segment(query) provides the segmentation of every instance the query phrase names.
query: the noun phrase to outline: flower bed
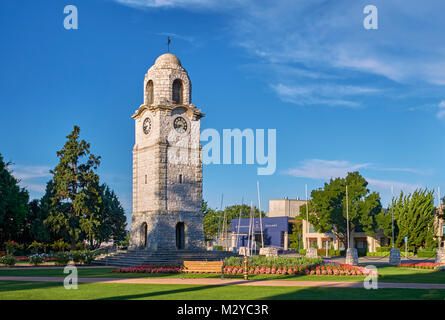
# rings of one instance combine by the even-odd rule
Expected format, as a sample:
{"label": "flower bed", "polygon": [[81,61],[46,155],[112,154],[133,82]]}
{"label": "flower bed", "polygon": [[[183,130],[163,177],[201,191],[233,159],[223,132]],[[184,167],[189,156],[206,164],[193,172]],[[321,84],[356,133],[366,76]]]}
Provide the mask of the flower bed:
{"label": "flower bed", "polygon": [[[279,267],[275,266],[269,267],[264,266],[262,267],[256,267],[250,266],[248,269],[248,274],[284,275],[324,275],[347,276],[358,276],[367,275],[372,271],[363,267],[334,263],[330,263],[330,264],[307,266]],[[227,266],[223,268],[225,274],[244,274],[244,268],[237,266]]]}
{"label": "flower bed", "polygon": [[398,264],[398,267],[406,268],[423,269],[434,270],[438,269],[445,264],[437,263],[401,263],[403,264]]}
{"label": "flower bed", "polygon": [[144,265],[140,265],[142,266],[129,267],[119,268],[112,271],[112,272],[119,273],[168,273],[172,274],[181,272],[181,268],[177,266],[166,266]]}

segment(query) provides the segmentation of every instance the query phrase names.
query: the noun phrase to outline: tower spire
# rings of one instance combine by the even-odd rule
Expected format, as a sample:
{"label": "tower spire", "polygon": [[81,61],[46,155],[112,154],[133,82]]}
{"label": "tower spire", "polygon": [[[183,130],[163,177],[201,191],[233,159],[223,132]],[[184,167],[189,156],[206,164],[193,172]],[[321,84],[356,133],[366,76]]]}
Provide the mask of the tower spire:
{"label": "tower spire", "polygon": [[169,48],[171,41],[170,37],[168,35],[167,47],[168,45],[168,53],[169,51],[170,53]]}

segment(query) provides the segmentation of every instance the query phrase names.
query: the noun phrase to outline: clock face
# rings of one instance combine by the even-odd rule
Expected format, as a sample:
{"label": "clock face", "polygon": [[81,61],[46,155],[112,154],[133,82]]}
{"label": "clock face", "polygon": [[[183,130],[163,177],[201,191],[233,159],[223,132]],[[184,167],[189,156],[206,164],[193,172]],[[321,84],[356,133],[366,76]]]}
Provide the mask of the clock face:
{"label": "clock face", "polygon": [[144,119],[143,124],[143,131],[145,134],[149,134],[151,129],[151,122],[150,117],[149,119],[148,117]]}
{"label": "clock face", "polygon": [[174,119],[174,123],[173,124],[176,131],[180,133],[184,133],[187,129],[187,124],[186,120],[182,117],[178,117]]}

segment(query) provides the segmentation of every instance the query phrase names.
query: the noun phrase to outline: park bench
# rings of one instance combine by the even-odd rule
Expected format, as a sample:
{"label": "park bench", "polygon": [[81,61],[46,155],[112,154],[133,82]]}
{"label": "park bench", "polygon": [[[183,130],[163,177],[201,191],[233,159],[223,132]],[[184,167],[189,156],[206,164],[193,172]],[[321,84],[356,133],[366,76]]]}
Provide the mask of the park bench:
{"label": "park bench", "polygon": [[185,273],[222,273],[223,271],[223,261],[184,261],[183,264],[182,272]]}

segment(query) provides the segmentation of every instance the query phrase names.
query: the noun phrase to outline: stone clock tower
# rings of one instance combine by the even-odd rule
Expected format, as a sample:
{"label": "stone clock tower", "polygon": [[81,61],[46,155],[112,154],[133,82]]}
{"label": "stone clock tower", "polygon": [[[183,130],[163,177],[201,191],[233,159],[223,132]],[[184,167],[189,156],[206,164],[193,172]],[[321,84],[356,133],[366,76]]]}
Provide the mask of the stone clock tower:
{"label": "stone clock tower", "polygon": [[130,249],[145,249],[153,251],[161,250],[204,249],[204,238],[202,214],[202,165],[200,139],[200,119],[205,115],[191,103],[191,83],[187,73],[175,55],[168,53],[157,58],[154,65],[148,70],[144,80],[144,102],[131,117],[135,120],[135,143],[133,151],[133,206],[130,242]]}

